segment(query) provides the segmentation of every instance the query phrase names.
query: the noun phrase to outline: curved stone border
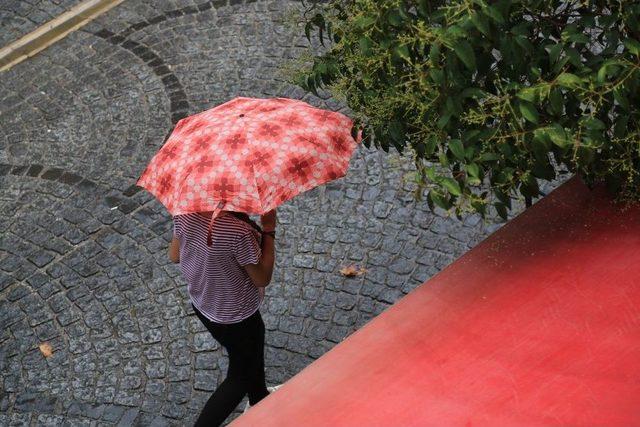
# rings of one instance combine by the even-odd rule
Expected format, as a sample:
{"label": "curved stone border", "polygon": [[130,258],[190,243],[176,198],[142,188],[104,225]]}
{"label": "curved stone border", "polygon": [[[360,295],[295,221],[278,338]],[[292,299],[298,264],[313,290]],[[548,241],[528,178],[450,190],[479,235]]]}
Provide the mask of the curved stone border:
{"label": "curved stone border", "polygon": [[[252,3],[258,0],[213,0],[193,6],[189,6],[165,12],[145,21],[140,21],[117,33],[104,29],[91,33],[114,45],[121,46],[130,51],[141,59],[152,68],[155,74],[161,79],[170,102],[171,121],[173,125],[186,116],[189,109],[189,105],[183,86],[175,75],[167,66],[161,57],[148,47],[127,38],[132,34],[149,26],[179,17],[202,12],[213,8],[215,9],[240,4]],[[168,133],[165,140],[169,137]]]}
{"label": "curved stone border", "polygon": [[48,180],[61,182],[62,184],[73,185],[77,184],[82,188],[97,188],[98,184],[93,181],[71,172],[66,171],[62,169],[54,167],[46,168],[40,164],[24,165],[0,164],[0,176],[5,175],[10,175],[36,177]]}
{"label": "curved stone border", "polygon": [[[24,165],[17,165],[2,163],[0,166],[0,176],[8,175],[21,176],[25,176],[59,182],[68,185],[77,185],[80,190],[89,191],[94,191],[99,189],[101,185],[92,180],[83,177],[72,172],[66,171],[60,168],[52,167],[46,168],[40,164]],[[125,214],[129,214],[142,205],[130,198],[143,189],[136,185],[131,185],[121,193],[124,198],[113,196],[105,196],[104,201],[109,208],[117,208]]]}
{"label": "curved stone border", "polygon": [[93,34],[116,46],[120,46],[128,50],[138,57],[149,66],[162,82],[166,93],[170,100],[170,104],[171,120],[174,125],[181,119],[186,116],[189,108],[186,94],[182,85],[173,72],[168,68],[163,59],[149,48],[135,41],[129,40],[106,29],[103,29]]}
{"label": "curved stone border", "polygon": [[258,0],[211,0],[206,2],[198,4],[194,6],[188,6],[178,9],[167,11],[148,20],[139,22],[131,25],[118,33],[118,37],[126,38],[133,33],[151,25],[166,21],[166,20],[188,15],[202,12],[211,9],[218,9],[224,7],[236,5],[242,5],[256,2]]}

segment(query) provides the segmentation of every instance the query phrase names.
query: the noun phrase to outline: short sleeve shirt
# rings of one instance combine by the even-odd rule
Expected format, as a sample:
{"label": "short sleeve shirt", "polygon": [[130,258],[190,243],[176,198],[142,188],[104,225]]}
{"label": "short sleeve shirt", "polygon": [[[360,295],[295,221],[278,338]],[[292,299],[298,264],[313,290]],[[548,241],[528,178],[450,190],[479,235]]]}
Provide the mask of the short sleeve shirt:
{"label": "short sleeve shirt", "polygon": [[214,220],[211,247],[207,246],[206,237],[210,219],[198,213],[192,213],[174,216],[174,234],[180,242],[180,269],[187,283],[189,295],[192,303],[201,313],[214,322],[226,324],[239,322],[247,318],[257,311],[263,300],[264,294],[252,281],[243,266],[258,263],[261,256],[260,239],[261,235],[248,223],[230,214],[220,216]]}

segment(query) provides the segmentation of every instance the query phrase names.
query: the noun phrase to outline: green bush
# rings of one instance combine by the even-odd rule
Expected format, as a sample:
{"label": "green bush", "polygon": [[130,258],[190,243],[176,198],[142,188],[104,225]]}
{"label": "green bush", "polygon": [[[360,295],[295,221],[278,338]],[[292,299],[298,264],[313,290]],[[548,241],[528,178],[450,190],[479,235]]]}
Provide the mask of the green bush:
{"label": "green bush", "polygon": [[528,201],[540,195],[538,181],[555,179],[558,164],[581,176],[590,185],[602,181],[623,200],[640,199],[640,1],[518,1],[334,0],[312,4],[306,14],[305,31],[310,41],[312,31],[327,48],[299,73],[295,82],[313,93],[326,86],[334,96],[344,100],[355,116],[355,129],[363,129],[364,143],[388,151],[392,146],[401,152],[409,147],[415,154],[420,194],[428,187],[427,200],[431,206],[487,214],[490,207],[505,218],[513,195],[522,194]]}

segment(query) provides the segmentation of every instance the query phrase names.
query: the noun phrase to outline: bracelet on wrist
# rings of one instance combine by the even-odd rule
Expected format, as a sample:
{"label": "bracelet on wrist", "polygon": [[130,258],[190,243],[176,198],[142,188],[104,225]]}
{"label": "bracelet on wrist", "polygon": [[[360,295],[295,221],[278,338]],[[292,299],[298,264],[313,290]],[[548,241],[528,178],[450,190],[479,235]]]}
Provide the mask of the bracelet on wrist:
{"label": "bracelet on wrist", "polygon": [[265,235],[265,234],[270,236],[274,238],[275,240],[275,230],[271,230],[269,231],[262,231],[262,234]]}

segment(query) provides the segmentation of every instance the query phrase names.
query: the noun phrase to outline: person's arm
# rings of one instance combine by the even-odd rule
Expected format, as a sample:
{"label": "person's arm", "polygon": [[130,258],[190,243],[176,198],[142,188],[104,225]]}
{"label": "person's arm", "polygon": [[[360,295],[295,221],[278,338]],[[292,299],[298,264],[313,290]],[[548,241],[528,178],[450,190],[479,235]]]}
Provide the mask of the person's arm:
{"label": "person's arm", "polygon": [[174,234],[172,240],[170,243],[168,253],[169,259],[174,263],[178,263],[180,262],[179,241],[178,239]]}
{"label": "person's arm", "polygon": [[[263,234],[261,245],[261,256],[257,264],[248,264],[243,266],[255,285],[258,287],[265,287],[270,283],[272,276],[275,258],[275,244],[274,239],[271,235]],[[273,210],[261,216],[261,221],[262,227],[265,232],[275,231],[276,221],[276,212]]]}

